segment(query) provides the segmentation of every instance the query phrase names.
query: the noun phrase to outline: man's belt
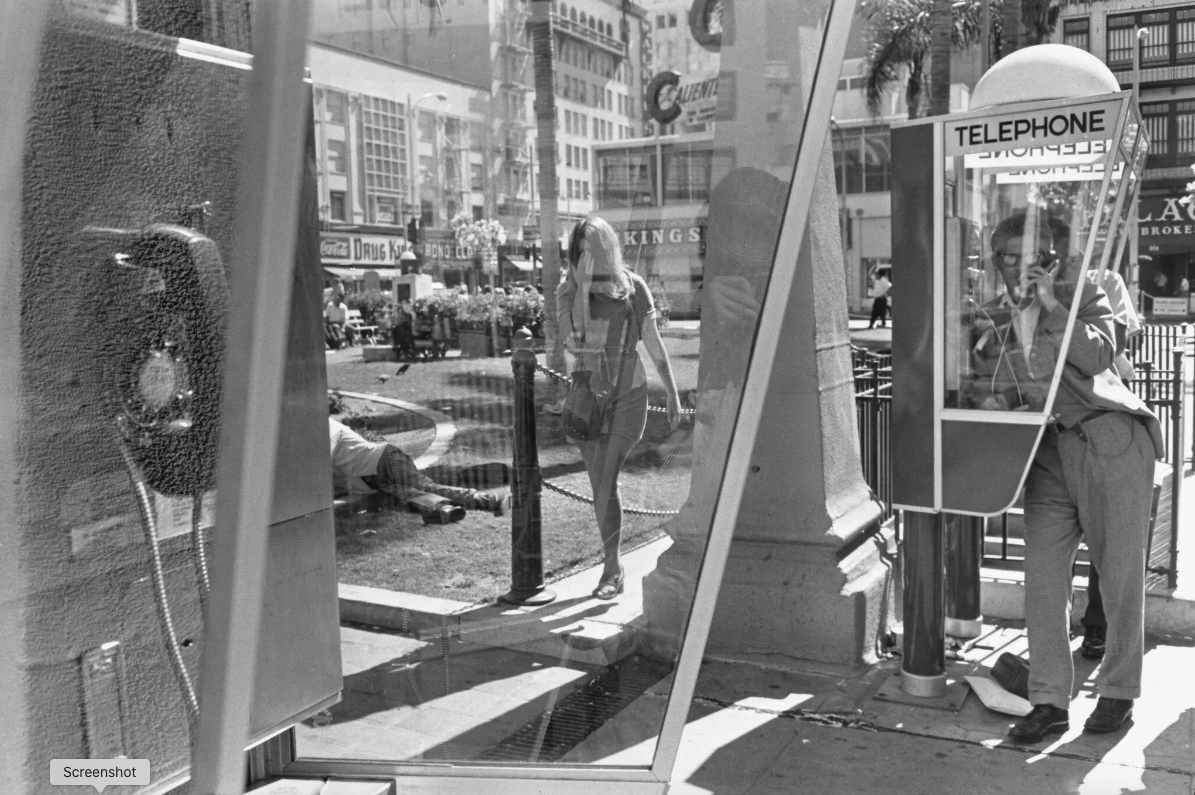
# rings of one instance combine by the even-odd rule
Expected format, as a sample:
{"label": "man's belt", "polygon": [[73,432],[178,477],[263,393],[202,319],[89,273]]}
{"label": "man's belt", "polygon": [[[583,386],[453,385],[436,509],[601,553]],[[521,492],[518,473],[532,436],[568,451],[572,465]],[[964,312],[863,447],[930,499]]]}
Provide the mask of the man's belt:
{"label": "man's belt", "polygon": [[1059,422],[1051,423],[1046,428],[1060,435],[1068,433],[1076,433],[1082,437],[1084,434],[1082,426],[1095,419],[1111,412],[1107,410],[1093,410],[1081,418],[1079,421],[1068,427]]}

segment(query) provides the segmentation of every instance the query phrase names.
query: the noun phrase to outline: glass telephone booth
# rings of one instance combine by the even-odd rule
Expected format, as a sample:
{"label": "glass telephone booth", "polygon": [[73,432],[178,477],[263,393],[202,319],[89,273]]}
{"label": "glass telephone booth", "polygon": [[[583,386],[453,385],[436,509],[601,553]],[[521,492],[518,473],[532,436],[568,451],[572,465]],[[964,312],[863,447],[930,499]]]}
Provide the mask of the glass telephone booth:
{"label": "glass telephone booth", "polygon": [[[904,464],[894,471],[894,502],[907,510],[991,516],[1007,510],[1018,496],[1042,430],[1050,419],[1068,347],[1084,292],[1076,287],[1086,280],[1101,286],[1114,275],[1126,243],[1127,218],[1139,185],[1149,140],[1130,91],[1019,102],[1010,86],[999,103],[966,113],[893,125],[894,169],[893,265],[902,305],[926,308],[901,320],[894,331],[894,448]],[[1057,305],[1045,310],[1033,299],[1042,280],[1048,280]],[[1049,345],[1022,343],[1047,323]],[[1012,70],[987,74],[989,95]],[[983,80],[975,89],[976,101],[985,98]]]}
{"label": "glass telephone booth", "polygon": [[[20,795],[54,792],[49,769],[53,759],[149,759],[150,779],[106,789],[117,794],[233,792],[273,775],[301,780],[288,793],[335,776],[436,792],[523,791],[662,793],[672,774],[737,517],[813,191],[854,6],[852,0],[751,0],[738,4],[732,28],[702,39],[721,56],[716,147],[722,168],[712,179],[705,290],[729,284],[751,309],[709,326],[694,378],[702,394],[696,433],[704,444],[691,474],[652,487],[682,509],[662,540],[686,551],[666,576],[651,571],[636,602],[563,601],[542,614],[495,608],[487,619],[397,628],[376,668],[340,656],[360,631],[339,625],[329,453],[327,376],[322,331],[313,86],[302,81],[308,21],[305,3],[216,1],[181,17],[182,3],[63,1],[45,4],[5,1],[2,172],[12,187],[0,208],[6,296],[0,450],[0,691],[9,710],[0,740],[0,789]],[[429,117],[439,91],[399,86],[370,120],[391,147],[420,102]],[[440,3],[414,3],[420,32],[493,42],[490,19],[439,26]],[[573,31],[623,66],[648,39],[613,34]],[[546,0],[510,4],[522,25],[556,14]],[[565,701],[585,714],[579,735],[555,718]],[[650,206],[636,222],[659,225],[670,213]],[[591,635],[615,626],[623,633],[615,644]],[[614,621],[630,606],[655,616]],[[453,50],[434,38],[426,58]],[[603,689],[617,696],[595,705],[586,700]],[[607,660],[607,648],[634,659]]]}

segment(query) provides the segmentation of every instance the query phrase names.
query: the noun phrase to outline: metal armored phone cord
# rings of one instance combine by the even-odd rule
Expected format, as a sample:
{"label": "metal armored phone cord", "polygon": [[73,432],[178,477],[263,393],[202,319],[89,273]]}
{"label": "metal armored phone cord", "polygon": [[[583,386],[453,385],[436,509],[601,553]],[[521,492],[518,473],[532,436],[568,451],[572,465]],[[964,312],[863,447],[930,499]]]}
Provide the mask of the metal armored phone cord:
{"label": "metal armored phone cord", "polygon": [[210,579],[206,553],[206,534],[201,525],[202,501],[203,497],[202,493],[197,493],[193,496],[192,507],[192,541],[195,552],[195,561],[199,578],[198,589],[201,617],[206,621],[207,611],[207,602],[210,591]]}
{"label": "metal armored phone cord", "polygon": [[198,717],[198,701],[192,680],[186,668],[166,593],[164,570],[150,496],[139,469],[124,439],[118,439],[119,448],[136,495],[138,508],[148,545],[151,551],[155,600],[162,626],[167,637],[169,656],[182,689],[190,727],[193,735]]}

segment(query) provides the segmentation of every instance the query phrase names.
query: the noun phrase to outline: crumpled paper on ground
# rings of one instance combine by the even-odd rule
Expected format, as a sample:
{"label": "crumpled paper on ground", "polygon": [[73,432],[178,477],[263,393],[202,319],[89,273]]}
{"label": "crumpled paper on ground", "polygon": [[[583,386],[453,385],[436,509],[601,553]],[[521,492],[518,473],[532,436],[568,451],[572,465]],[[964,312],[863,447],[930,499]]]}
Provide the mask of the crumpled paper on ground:
{"label": "crumpled paper on ground", "polygon": [[984,676],[972,675],[964,678],[981,702],[990,710],[1022,718],[1032,710],[1032,706],[1028,700],[1020,697],[1006,690],[997,682]]}

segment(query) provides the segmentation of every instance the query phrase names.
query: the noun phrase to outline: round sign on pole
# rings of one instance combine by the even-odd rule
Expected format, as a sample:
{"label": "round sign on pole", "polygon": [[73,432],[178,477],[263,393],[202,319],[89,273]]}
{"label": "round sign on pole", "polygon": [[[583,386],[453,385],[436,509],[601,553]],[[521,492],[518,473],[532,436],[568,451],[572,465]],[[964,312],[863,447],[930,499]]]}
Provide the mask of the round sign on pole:
{"label": "round sign on pole", "polygon": [[673,70],[665,70],[654,77],[648,85],[646,92],[649,113],[654,120],[661,124],[669,124],[676,120],[682,113],[682,108],[677,99],[677,92],[681,75]]}

